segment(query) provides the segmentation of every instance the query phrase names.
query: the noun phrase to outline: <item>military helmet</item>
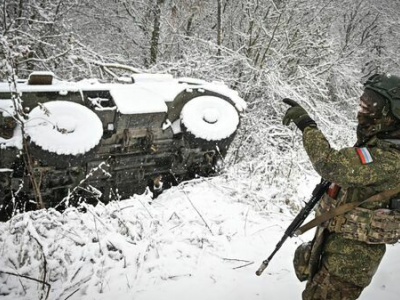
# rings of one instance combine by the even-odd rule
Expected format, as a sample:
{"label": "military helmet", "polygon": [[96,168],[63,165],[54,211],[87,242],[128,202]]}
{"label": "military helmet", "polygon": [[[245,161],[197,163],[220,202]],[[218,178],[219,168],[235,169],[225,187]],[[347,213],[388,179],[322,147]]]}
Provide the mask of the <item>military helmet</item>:
{"label": "military helmet", "polygon": [[363,84],[366,89],[370,89],[378,93],[388,99],[390,103],[390,110],[396,118],[400,120],[400,77],[386,73],[384,74],[376,74],[372,76]]}

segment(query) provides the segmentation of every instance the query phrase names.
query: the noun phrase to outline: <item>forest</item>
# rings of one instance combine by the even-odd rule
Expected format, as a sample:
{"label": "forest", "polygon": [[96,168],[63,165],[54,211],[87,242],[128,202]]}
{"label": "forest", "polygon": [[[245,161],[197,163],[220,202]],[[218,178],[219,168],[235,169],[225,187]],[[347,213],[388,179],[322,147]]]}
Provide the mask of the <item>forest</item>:
{"label": "forest", "polygon": [[[280,258],[269,274],[275,278],[255,284],[252,277],[261,255],[278,239],[284,227],[303,204],[319,179],[302,147],[300,132],[293,127],[282,126],[282,117],[287,108],[282,102],[282,98],[291,98],[299,102],[310,114],[335,148],[352,145],[355,141],[356,115],[364,81],[377,71],[400,75],[400,1],[382,0],[126,0],[0,0],[0,81],[7,81],[13,76],[24,79],[33,71],[52,71],[59,80],[76,81],[91,78],[112,82],[134,73],[170,74],[176,77],[191,77],[212,81],[222,81],[237,92],[248,104],[241,121],[241,125],[225,161],[226,168],[218,178],[210,179],[201,178],[172,189],[151,204],[146,195],[133,195],[129,200],[93,207],[84,204],[86,215],[73,207],[62,214],[53,210],[21,214],[0,226],[0,295],[12,299],[94,299],[109,299],[116,296],[120,299],[158,299],[165,296],[175,299],[193,297],[192,288],[198,292],[195,299],[258,299],[260,295],[270,299],[292,299],[299,297],[302,287],[288,270],[295,244],[291,243]],[[393,274],[398,261],[385,262],[383,276],[378,278],[367,296],[374,300],[386,291],[387,299],[398,299],[398,291],[392,288],[398,280]],[[240,280],[242,291],[235,291]],[[286,289],[290,283],[295,289]]]}
{"label": "forest", "polygon": [[[227,162],[236,170],[234,174],[242,180],[251,182],[250,194],[266,185],[281,189],[289,182],[301,182],[309,175],[314,173],[295,133],[281,125],[281,118],[286,108],[280,101],[287,96],[302,103],[326,134],[334,147],[352,144],[355,137],[355,117],[363,81],[375,72],[398,72],[400,62],[397,53],[400,41],[399,19],[398,14],[400,3],[396,1],[350,0],[337,1],[325,0],[299,0],[295,1],[271,0],[216,0],[212,1],[172,0],[133,1],[123,0],[79,1],[75,0],[2,0],[0,14],[1,45],[0,54],[0,77],[5,80],[12,70],[21,79],[34,70],[53,71],[59,79],[72,80],[96,78],[112,81],[125,74],[138,73],[167,73],[179,77],[188,76],[208,80],[223,81],[238,92],[249,105]],[[288,194],[295,193],[295,188],[284,188]],[[272,194],[265,198],[274,199],[276,195]]]}

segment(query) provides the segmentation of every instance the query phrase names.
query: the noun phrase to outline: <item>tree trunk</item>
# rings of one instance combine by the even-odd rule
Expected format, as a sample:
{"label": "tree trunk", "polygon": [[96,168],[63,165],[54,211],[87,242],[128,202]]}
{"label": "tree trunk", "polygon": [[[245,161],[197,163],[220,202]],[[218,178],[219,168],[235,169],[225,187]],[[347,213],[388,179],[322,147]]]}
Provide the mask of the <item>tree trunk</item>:
{"label": "tree trunk", "polygon": [[157,61],[158,55],[159,41],[161,25],[161,6],[164,2],[166,0],[157,0],[156,5],[154,9],[154,15],[153,30],[151,35],[150,56],[150,64],[155,64]]}
{"label": "tree trunk", "polygon": [[221,31],[222,29],[222,9],[221,0],[217,0],[217,42],[218,48],[217,55],[220,56],[221,54],[221,48],[220,50],[222,35]]}

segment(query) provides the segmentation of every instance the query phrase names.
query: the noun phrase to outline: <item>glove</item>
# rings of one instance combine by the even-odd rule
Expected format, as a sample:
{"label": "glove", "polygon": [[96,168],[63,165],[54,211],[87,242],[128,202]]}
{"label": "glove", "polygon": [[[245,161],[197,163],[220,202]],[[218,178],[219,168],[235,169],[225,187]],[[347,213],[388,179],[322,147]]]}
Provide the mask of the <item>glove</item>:
{"label": "glove", "polygon": [[300,106],[297,102],[291,99],[287,98],[286,97],[283,101],[283,102],[291,106],[286,112],[284,117],[282,123],[287,126],[292,122],[294,122],[299,129],[303,132],[305,128],[309,126],[313,126],[315,127],[317,126],[316,122],[312,119],[310,117],[304,108]]}

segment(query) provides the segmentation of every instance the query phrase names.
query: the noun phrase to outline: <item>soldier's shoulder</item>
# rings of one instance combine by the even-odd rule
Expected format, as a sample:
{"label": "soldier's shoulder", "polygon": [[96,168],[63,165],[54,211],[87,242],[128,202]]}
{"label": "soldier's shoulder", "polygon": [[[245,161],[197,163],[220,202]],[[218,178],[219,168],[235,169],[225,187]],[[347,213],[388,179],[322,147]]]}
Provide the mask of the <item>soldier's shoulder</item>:
{"label": "soldier's shoulder", "polygon": [[341,149],[339,152],[347,160],[350,165],[372,165],[381,164],[398,165],[400,170],[400,148],[388,147],[381,147],[377,145],[373,146],[351,147]]}
{"label": "soldier's shoulder", "polygon": [[375,146],[371,147],[368,148],[372,156],[376,158],[379,162],[384,162],[390,164],[396,165],[400,168],[400,140],[396,140],[396,143],[389,141],[379,141]]}

